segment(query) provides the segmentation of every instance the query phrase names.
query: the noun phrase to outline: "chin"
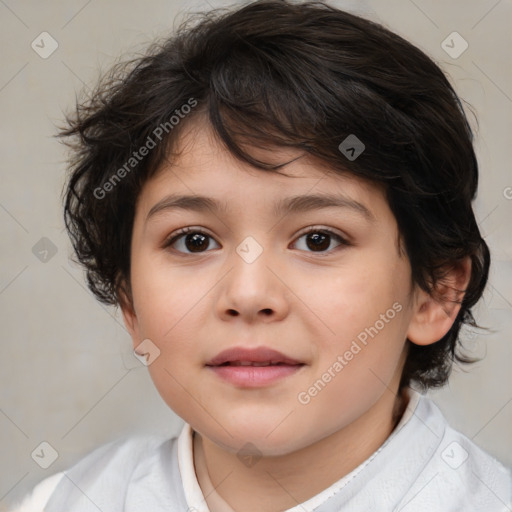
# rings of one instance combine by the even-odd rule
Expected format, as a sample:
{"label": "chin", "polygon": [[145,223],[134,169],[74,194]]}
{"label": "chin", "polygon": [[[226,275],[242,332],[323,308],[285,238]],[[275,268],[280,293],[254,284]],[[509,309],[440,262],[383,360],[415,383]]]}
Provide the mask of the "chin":
{"label": "chin", "polygon": [[276,428],[280,421],[272,422],[272,426],[266,422],[259,424],[253,421],[250,426],[238,424],[239,425],[227,424],[225,426],[229,433],[220,427],[214,430],[210,427],[205,429],[197,428],[195,429],[223,449],[237,454],[248,453],[254,451],[257,456],[282,456],[293,452],[310,444],[306,438],[298,437],[298,433],[296,429],[283,426]]}

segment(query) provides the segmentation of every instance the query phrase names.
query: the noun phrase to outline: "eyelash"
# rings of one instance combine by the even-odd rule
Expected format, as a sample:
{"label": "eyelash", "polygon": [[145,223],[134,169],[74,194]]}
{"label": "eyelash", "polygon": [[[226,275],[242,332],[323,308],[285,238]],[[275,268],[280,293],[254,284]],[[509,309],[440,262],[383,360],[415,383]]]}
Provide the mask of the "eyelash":
{"label": "eyelash", "polygon": [[[326,251],[314,252],[316,251],[305,251],[322,256],[326,256],[328,255],[341,246],[349,246],[353,245],[337,233],[329,229],[314,226],[301,233],[297,236],[297,240],[302,237],[311,233],[319,233],[328,235],[336,239],[340,244],[339,246],[333,249]],[[213,239],[211,235],[197,228],[191,227],[185,227],[175,232],[168,237],[164,243],[162,248],[168,248],[171,246],[182,237],[187,234],[196,233],[202,234]],[[177,251],[178,253],[187,255],[198,254],[203,254],[210,251],[206,250],[201,252],[193,253],[185,253],[181,251]]]}

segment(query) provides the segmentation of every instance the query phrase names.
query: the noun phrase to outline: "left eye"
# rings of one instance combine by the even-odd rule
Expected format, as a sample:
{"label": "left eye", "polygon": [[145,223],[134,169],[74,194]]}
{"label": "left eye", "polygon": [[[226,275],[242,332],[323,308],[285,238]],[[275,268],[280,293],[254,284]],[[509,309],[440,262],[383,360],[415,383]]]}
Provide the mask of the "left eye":
{"label": "left eye", "polygon": [[[184,228],[172,237],[164,244],[164,248],[175,246],[173,247],[180,252],[198,253],[206,252],[210,245],[209,240],[216,241],[209,235],[201,231],[191,228]],[[330,230],[314,228],[308,231],[297,238],[299,242],[302,238],[306,238],[305,247],[313,252],[325,252],[330,246],[333,239],[337,240],[339,245],[350,245],[344,238]]]}
{"label": "left eye", "polygon": [[330,245],[333,238],[339,242],[338,245],[350,245],[347,241],[338,234],[326,229],[320,229],[316,228],[308,231],[300,236],[297,240],[299,240],[306,237],[306,241],[305,244],[308,249],[312,249],[312,252],[326,252]]}

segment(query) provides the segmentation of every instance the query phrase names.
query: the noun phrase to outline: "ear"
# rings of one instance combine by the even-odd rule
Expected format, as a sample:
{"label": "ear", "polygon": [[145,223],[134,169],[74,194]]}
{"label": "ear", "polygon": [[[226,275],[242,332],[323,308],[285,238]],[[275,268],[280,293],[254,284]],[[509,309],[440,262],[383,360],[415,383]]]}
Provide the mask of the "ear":
{"label": "ear", "polygon": [[119,303],[122,313],[125,325],[132,339],[133,347],[135,348],[141,342],[139,324],[131,296],[125,289],[124,287],[121,287],[119,291]]}
{"label": "ear", "polygon": [[445,268],[445,275],[436,285],[434,297],[418,287],[415,293],[414,310],[406,337],[413,343],[420,345],[428,345],[439,341],[451,328],[460,310],[462,301],[471,276],[471,260],[469,256]]}

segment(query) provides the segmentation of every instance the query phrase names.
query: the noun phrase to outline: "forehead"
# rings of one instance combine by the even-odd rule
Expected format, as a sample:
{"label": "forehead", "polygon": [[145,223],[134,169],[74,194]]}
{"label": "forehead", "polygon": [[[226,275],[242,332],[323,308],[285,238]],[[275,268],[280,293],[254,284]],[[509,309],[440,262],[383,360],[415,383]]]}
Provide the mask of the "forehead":
{"label": "forehead", "polygon": [[[248,200],[274,204],[274,214],[282,213],[283,207],[291,205],[281,200],[302,195],[328,196],[332,203],[336,197],[351,203],[358,210],[357,204],[368,206],[358,209],[369,218],[376,201],[385,201],[383,187],[358,177],[347,170],[329,168],[325,163],[296,148],[276,147],[263,149],[252,146],[243,148],[255,158],[273,165],[284,165],[277,170],[258,169],[237,158],[221,143],[209,124],[198,119],[188,123],[182,130],[168,159],[145,185],[139,198],[146,208],[152,208],[151,204],[168,194],[209,197],[213,199],[209,206],[228,211],[231,204],[240,201],[248,206]],[[317,200],[315,205],[322,203]]]}

